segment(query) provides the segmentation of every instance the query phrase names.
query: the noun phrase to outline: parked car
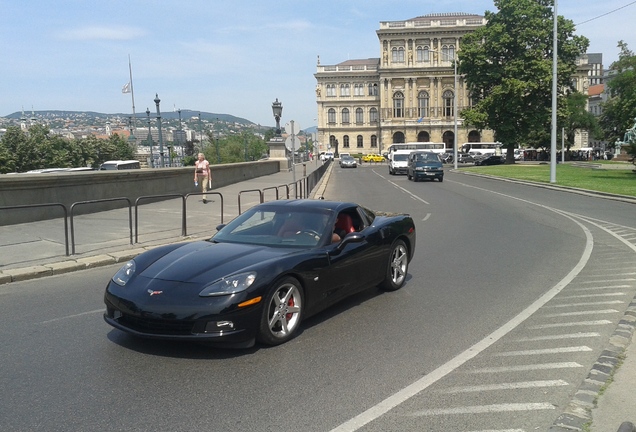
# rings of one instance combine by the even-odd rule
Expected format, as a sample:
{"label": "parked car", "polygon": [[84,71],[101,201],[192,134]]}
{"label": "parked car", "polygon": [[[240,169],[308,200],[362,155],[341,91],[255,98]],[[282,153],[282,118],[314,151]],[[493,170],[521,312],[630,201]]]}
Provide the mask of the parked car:
{"label": "parked car", "polygon": [[357,163],[355,159],[351,156],[341,156],[339,162],[340,167],[343,168],[357,168]]}
{"label": "parked car", "polygon": [[468,153],[458,153],[458,163],[473,163],[475,162],[475,158],[471,155]]}
{"label": "parked car", "polygon": [[382,162],[385,160],[384,156],[377,154],[369,154],[362,156],[362,161],[365,162]]}
{"label": "parked car", "polygon": [[438,154],[428,151],[414,151],[409,155],[407,176],[409,180],[417,181],[421,179],[428,179],[432,180],[436,179],[441,182],[443,181],[444,172],[442,162]]}
{"label": "parked car", "polygon": [[[378,285],[386,291],[398,290],[405,282],[409,265],[416,247],[416,234],[414,220],[407,214],[376,212],[351,202],[306,199],[302,200],[277,200],[256,205],[226,224],[219,226],[216,234],[208,240],[165,245],[142,253],[122,266],[107,283],[104,299],[106,306],[105,321],[112,326],[134,336],[147,338],[215,343],[224,346],[250,347],[256,342],[267,345],[278,345],[291,339],[298,331],[303,319],[330,306],[346,297]],[[338,241],[333,241],[337,229]]]}
{"label": "parked car", "polygon": [[491,155],[483,159],[477,160],[475,161],[475,165],[480,166],[505,164],[505,158],[499,155]]}

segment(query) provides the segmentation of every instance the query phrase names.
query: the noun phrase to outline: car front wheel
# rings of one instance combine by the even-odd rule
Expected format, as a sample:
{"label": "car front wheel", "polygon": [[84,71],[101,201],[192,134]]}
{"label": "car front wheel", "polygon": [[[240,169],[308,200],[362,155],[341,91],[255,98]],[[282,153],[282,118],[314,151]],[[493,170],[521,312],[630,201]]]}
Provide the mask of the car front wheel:
{"label": "car front wheel", "polygon": [[277,283],[267,296],[264,306],[258,333],[257,340],[261,343],[268,345],[278,345],[286,342],[292,338],[299,326],[302,318],[303,304],[303,297],[300,284],[295,278],[287,277]]}
{"label": "car front wheel", "polygon": [[392,247],[386,272],[385,279],[380,286],[383,289],[387,291],[395,291],[402,287],[405,281],[408,270],[408,250],[405,243],[401,240],[397,240]]}

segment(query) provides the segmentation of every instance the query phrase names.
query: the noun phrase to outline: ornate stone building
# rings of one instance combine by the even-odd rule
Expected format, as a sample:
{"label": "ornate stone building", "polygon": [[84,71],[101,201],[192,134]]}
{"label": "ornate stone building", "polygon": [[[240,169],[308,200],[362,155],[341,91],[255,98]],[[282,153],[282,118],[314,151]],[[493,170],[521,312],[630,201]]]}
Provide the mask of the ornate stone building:
{"label": "ornate stone building", "polygon": [[[453,60],[460,49],[463,36],[486,24],[483,16],[459,13],[426,15],[403,21],[381,22],[377,32],[381,58],[350,60],[334,65],[321,65],[319,59],[315,76],[317,81],[316,92],[318,111],[318,139],[320,152],[328,149],[358,153],[382,153],[392,143],[421,141],[445,142],[450,152],[455,141],[454,132],[456,120],[459,150],[464,142],[493,142],[493,132],[465,128],[459,114],[470,102],[462,76],[455,76]],[[458,115],[454,115],[455,95]]]}

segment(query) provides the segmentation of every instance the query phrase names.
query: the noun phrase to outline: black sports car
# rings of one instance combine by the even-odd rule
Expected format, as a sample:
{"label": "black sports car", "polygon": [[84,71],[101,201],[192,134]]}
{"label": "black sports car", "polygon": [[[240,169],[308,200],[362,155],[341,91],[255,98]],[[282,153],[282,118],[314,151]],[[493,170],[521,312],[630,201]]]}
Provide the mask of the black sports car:
{"label": "black sports car", "polygon": [[404,283],[417,241],[413,219],[407,214],[377,213],[353,203],[318,200],[282,200],[260,204],[243,213],[226,225],[219,226],[216,234],[210,240],[167,245],[145,252],[125,264],[108,283],[105,294],[106,311],[104,315],[106,322],[118,329],[141,337],[212,342],[224,345],[250,347],[256,341],[269,345],[281,344],[293,337],[303,319],[352,294],[376,285],[390,291],[399,289]]}

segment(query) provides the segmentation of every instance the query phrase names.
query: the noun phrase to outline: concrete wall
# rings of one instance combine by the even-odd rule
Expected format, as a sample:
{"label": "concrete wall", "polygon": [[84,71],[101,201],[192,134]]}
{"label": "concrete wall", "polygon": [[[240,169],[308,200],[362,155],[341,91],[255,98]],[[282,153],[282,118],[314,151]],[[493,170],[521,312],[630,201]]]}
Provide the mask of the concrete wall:
{"label": "concrete wall", "polygon": [[[73,203],[92,200],[126,197],[134,204],[135,200],[141,196],[168,194],[186,194],[201,191],[193,186],[194,167],[108,171],[65,172],[38,174],[22,174],[0,175],[0,207],[52,203],[61,203],[69,209]],[[210,166],[212,174],[212,189],[254,178],[279,172],[279,161],[258,161],[241,163]],[[12,210],[0,209],[0,226],[47,219],[64,216],[61,207],[41,207],[36,209],[20,210]],[[76,206],[74,214],[91,211],[102,211],[128,204],[124,201]]]}

